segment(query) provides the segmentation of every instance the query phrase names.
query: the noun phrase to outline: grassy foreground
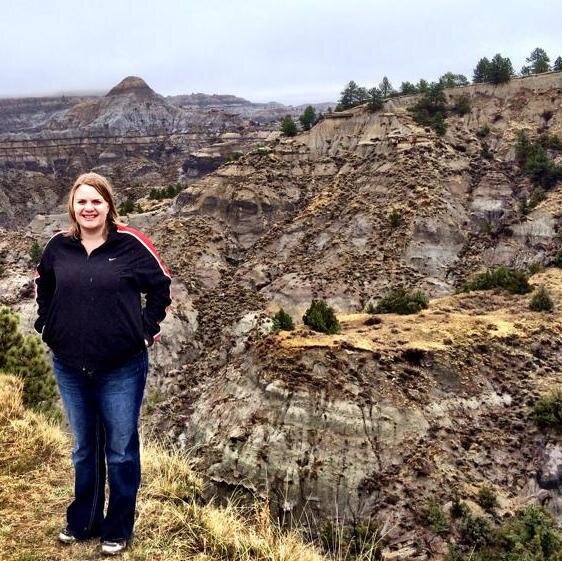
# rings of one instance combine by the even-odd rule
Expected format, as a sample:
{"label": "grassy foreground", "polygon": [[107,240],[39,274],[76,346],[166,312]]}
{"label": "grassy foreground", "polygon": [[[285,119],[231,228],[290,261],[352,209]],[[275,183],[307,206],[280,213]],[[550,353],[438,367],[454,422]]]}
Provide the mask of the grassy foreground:
{"label": "grassy foreground", "polygon": [[[139,499],[135,542],[121,559],[140,561],[248,561],[252,560],[291,561],[327,561],[312,546],[304,544],[297,533],[281,533],[271,524],[266,507],[244,515],[232,505],[225,508],[199,504],[196,499],[203,485],[184,459],[157,446],[145,444],[143,451],[143,479]],[[65,509],[72,495],[72,466],[70,460],[71,443],[69,437],[57,426],[51,424],[41,415],[25,409],[22,403],[22,385],[20,379],[0,374],[0,560],[5,561],[91,560],[103,557],[98,553],[99,542],[95,540],[69,546],[58,544],[56,536],[64,522]]]}

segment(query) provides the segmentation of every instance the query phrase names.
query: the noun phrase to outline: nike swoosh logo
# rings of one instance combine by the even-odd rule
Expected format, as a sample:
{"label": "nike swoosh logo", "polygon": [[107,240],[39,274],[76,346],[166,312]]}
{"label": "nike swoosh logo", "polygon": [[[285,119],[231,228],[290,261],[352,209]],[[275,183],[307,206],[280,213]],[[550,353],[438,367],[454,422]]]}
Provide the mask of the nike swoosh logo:
{"label": "nike swoosh logo", "polygon": [[117,259],[118,258],[108,258],[108,261],[113,261]]}

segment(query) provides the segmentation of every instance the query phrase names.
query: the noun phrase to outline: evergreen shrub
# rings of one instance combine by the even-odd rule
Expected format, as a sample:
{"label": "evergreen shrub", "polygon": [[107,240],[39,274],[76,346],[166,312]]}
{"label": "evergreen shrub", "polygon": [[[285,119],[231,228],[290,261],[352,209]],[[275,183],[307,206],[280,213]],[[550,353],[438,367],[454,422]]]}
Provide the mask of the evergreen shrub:
{"label": "evergreen shrub", "polygon": [[176,182],[178,183],[168,185],[167,187],[160,188],[152,188],[149,193],[149,200],[162,200],[168,198],[173,198],[177,195],[182,191],[184,186],[180,182]]}
{"label": "evergreen shrub", "polygon": [[423,522],[430,527],[437,534],[446,534],[449,530],[449,523],[446,515],[443,510],[437,502],[433,500],[430,500],[424,505],[421,513]]}
{"label": "evergreen shrub", "polygon": [[303,316],[303,320],[304,324],[319,332],[330,334],[334,334],[339,332],[341,328],[333,308],[327,304],[324,300],[317,300],[313,299],[311,304]]}
{"label": "evergreen shrub", "polygon": [[538,142],[543,148],[558,151],[562,151],[562,140],[557,135],[553,134],[544,133],[538,138]]}
{"label": "evergreen shrub", "polygon": [[535,404],[533,414],[534,420],[540,428],[547,428],[552,429],[558,433],[562,433],[562,391],[558,390],[550,394],[539,398]]}
{"label": "evergreen shrub", "polygon": [[470,513],[468,505],[463,501],[462,502],[457,494],[453,498],[450,512],[452,517],[455,519],[459,519],[465,516]]}
{"label": "evergreen shrub", "polygon": [[41,344],[37,336],[31,334],[22,335],[19,329],[19,318],[6,307],[0,307],[0,370],[19,376],[24,382],[24,404],[33,408],[49,412],[55,412],[56,385],[51,369]]}
{"label": "evergreen shrub", "polygon": [[402,288],[399,288],[392,291],[381,299],[374,308],[374,313],[380,314],[389,313],[394,313],[402,315],[414,314],[419,312],[423,309],[427,308],[428,302],[427,296],[421,291],[415,291],[409,292]]}
{"label": "evergreen shrub", "polygon": [[133,200],[129,198],[126,199],[126,200],[122,202],[118,209],[119,214],[122,215],[127,215],[136,211],[137,208]]}
{"label": "evergreen shrub", "polygon": [[29,253],[31,260],[34,265],[38,264],[41,258],[43,250],[42,246],[36,241],[34,241],[31,246]]}
{"label": "evergreen shrub", "polygon": [[459,524],[459,529],[462,542],[468,546],[478,548],[483,547],[493,542],[494,538],[494,530],[490,522],[485,518],[468,514],[462,518]]}
{"label": "evergreen shrub", "polygon": [[494,528],[487,519],[468,514],[461,519],[458,525],[458,529],[460,536],[460,544],[449,544],[449,552],[444,561],[562,561],[562,537],[551,514],[540,507],[532,505],[518,512],[512,517],[503,522],[499,527]]}
{"label": "evergreen shrub", "polygon": [[273,324],[272,331],[276,332],[281,330],[290,331],[294,330],[294,323],[292,317],[281,308],[273,317]]}
{"label": "evergreen shrub", "polygon": [[514,294],[526,294],[532,290],[528,282],[528,277],[524,270],[516,269],[503,266],[499,266],[478,274],[465,284],[464,291],[477,290],[487,290],[497,288],[503,289]]}
{"label": "evergreen shrub", "polygon": [[491,511],[499,505],[495,492],[489,487],[484,486],[479,489],[477,497],[477,502],[483,509],[487,511]]}
{"label": "evergreen shrub", "polygon": [[530,310],[540,312],[547,311],[551,311],[554,307],[554,303],[548,291],[544,286],[540,286],[534,293],[531,299],[529,306]]}
{"label": "evergreen shrub", "polygon": [[317,118],[315,109],[309,104],[305,109],[303,113],[299,118],[299,122],[301,123],[303,130],[307,131],[310,130],[313,125],[317,122]]}
{"label": "evergreen shrub", "polygon": [[[548,155],[547,149],[541,143],[541,139],[536,142],[531,141],[525,131],[520,131],[518,135],[515,147],[516,153],[516,157],[523,172],[530,177],[533,183],[545,189],[551,189],[562,177],[562,166],[556,165]],[[548,146],[557,142],[548,137],[542,137],[542,142]]]}
{"label": "evergreen shrub", "polygon": [[403,219],[401,214],[397,209],[393,209],[389,214],[388,216],[390,223],[393,228],[395,228],[399,227],[402,223]]}
{"label": "evergreen shrub", "polygon": [[242,152],[238,151],[234,151],[226,156],[225,158],[225,162],[231,162],[236,161],[242,156]]}
{"label": "evergreen shrub", "polygon": [[445,122],[446,100],[443,90],[443,85],[438,83],[432,83],[427,90],[416,103],[408,109],[413,115],[415,122],[423,126],[428,126],[434,129],[439,136],[445,134],[447,126]]}
{"label": "evergreen shrub", "polygon": [[298,133],[298,129],[296,123],[290,115],[288,115],[282,119],[280,130],[284,136],[293,137]]}
{"label": "evergreen shrub", "polygon": [[497,546],[507,554],[500,558],[512,561],[560,561],[562,557],[562,538],[551,515],[540,507],[532,505],[519,512],[499,528]]}

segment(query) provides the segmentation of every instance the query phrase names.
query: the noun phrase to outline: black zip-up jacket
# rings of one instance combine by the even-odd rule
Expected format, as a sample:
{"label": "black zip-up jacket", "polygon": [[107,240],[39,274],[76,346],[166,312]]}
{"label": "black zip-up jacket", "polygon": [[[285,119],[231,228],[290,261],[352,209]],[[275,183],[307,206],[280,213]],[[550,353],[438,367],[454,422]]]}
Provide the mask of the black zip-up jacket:
{"label": "black zip-up jacket", "polygon": [[[110,227],[107,240],[88,255],[80,240],[61,233],[55,235],[45,247],[35,278],[38,316],[34,327],[54,353],[63,363],[89,373],[114,368],[152,344],[159,335],[159,324],[164,318],[171,301],[170,288],[171,280],[169,272],[148,238],[133,228],[119,225]],[[141,303],[141,293],[146,294],[144,308]]]}

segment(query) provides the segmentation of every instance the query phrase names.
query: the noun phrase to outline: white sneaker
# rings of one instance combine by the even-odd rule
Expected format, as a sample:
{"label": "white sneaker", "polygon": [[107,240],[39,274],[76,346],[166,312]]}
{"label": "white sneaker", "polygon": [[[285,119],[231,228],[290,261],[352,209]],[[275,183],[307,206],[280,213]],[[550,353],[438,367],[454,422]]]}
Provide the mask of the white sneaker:
{"label": "white sneaker", "polygon": [[67,544],[71,544],[77,541],[76,537],[72,534],[68,527],[66,527],[58,533],[58,540],[62,543]]}
{"label": "white sneaker", "polygon": [[125,550],[127,546],[127,540],[115,541],[117,542],[109,541],[103,541],[101,546],[101,550],[102,554],[107,555],[115,555],[119,554]]}

